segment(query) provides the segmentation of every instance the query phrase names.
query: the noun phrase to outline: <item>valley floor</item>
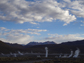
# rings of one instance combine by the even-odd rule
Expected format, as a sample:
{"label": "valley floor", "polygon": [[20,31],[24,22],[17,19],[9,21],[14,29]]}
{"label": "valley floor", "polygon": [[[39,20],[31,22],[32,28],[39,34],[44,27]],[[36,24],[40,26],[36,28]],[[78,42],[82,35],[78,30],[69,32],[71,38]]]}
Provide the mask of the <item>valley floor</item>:
{"label": "valley floor", "polygon": [[[51,59],[47,59],[35,60],[24,61],[20,61],[10,62],[3,62],[6,63],[84,63],[84,58],[55,58]],[[2,61],[1,63],[3,63]]]}

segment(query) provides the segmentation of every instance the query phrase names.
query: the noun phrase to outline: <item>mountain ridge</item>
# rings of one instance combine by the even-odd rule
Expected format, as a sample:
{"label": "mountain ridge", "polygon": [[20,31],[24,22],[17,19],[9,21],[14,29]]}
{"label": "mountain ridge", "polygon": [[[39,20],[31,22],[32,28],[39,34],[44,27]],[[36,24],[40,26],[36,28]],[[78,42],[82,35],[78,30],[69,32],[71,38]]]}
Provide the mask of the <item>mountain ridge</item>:
{"label": "mountain ridge", "polygon": [[84,45],[84,40],[76,40],[78,41],[73,41],[63,42],[60,44],[71,45]]}
{"label": "mountain ridge", "polygon": [[30,42],[27,44],[25,45],[41,45],[52,44],[57,44],[53,41],[48,41],[44,42]]}
{"label": "mountain ridge", "polygon": [[[33,45],[30,45],[30,44],[29,45],[28,44],[23,46],[21,44],[11,44],[11,43],[5,43],[6,42],[0,41],[0,53],[10,53],[10,52],[17,52],[17,51],[21,51],[21,52],[30,52],[33,51],[33,52],[45,52],[45,47],[48,47],[50,53],[69,53],[72,48],[73,51],[76,50],[78,48],[81,50],[81,53],[84,53],[84,40],[77,40],[78,41],[64,42],[60,44],[50,44],[50,41],[45,42],[45,44],[42,44],[42,45],[36,42],[37,44],[34,45],[34,44]],[[52,41],[51,43],[53,43]],[[33,43],[33,42],[32,43]],[[38,45],[37,45],[38,44]]]}

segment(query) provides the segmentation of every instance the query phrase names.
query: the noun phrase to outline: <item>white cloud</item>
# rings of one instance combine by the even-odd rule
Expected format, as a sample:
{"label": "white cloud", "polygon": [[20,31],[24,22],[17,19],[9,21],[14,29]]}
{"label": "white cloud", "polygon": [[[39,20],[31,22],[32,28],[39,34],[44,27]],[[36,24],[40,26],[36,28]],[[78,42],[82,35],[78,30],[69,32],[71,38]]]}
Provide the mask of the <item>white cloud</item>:
{"label": "white cloud", "polygon": [[34,29],[24,29],[26,30],[20,29],[15,30],[13,29],[8,29],[4,27],[0,27],[0,40],[6,41],[7,42],[16,43],[23,44],[27,44],[29,42],[34,40],[34,36],[30,36],[30,34],[42,35],[39,33],[41,32],[46,32],[48,30],[44,30]]}
{"label": "white cloud", "polygon": [[83,17],[84,19],[84,11],[76,11],[72,10],[71,12],[77,16],[79,17]]}
{"label": "white cloud", "polygon": [[34,38],[32,36],[20,34],[21,35],[15,35],[15,36],[11,34],[7,36],[6,37],[6,38],[9,42],[22,44],[26,44],[32,40]]}
{"label": "white cloud", "polygon": [[84,24],[79,25],[82,26],[84,26]]}
{"label": "white cloud", "polygon": [[81,21],[82,24],[79,26],[84,26],[84,21]]}
{"label": "white cloud", "polygon": [[0,20],[6,21],[10,21],[20,23],[28,22],[34,24],[36,24],[36,22],[43,22],[47,21],[48,22],[52,22],[53,20],[57,20],[58,19],[63,21],[63,23],[64,21],[66,25],[70,23],[71,22],[72,22],[77,18],[73,15],[70,15],[68,10],[64,10],[60,7],[63,7],[61,3],[59,3],[55,0],[38,0],[40,1],[36,0],[35,2],[32,2],[24,0],[0,0]]}
{"label": "white cloud", "polygon": [[[20,33],[20,34],[23,34],[24,33],[24,34],[28,34],[29,33],[29,34],[36,34],[36,35],[40,35],[40,32],[46,32],[47,30],[46,29],[45,30],[42,30],[42,29],[39,30],[39,29],[25,29],[24,31],[23,29],[17,29],[17,30],[14,30],[14,29],[7,29],[3,27],[0,27],[0,29],[3,32],[3,34],[19,34]],[[4,33],[5,32],[5,33]]]}
{"label": "white cloud", "polygon": [[64,0],[65,2],[69,2],[70,4],[71,0]]}
{"label": "white cloud", "polygon": [[80,40],[84,39],[84,37],[81,37],[83,35],[84,36],[84,34],[71,34],[65,35],[53,34],[49,34],[48,34],[50,37],[45,38],[45,40],[49,41],[47,40],[51,41],[55,41],[57,43],[65,42],[70,41]]}
{"label": "white cloud", "polygon": [[39,28],[41,27],[36,27]]}
{"label": "white cloud", "polygon": [[[72,14],[77,15],[75,16],[80,17],[84,18],[84,0],[72,0],[74,1],[68,0],[64,0],[66,5],[66,7],[68,7]],[[67,3],[66,4],[66,2],[67,2]]]}
{"label": "white cloud", "polygon": [[80,21],[83,23],[84,23],[84,21]]}

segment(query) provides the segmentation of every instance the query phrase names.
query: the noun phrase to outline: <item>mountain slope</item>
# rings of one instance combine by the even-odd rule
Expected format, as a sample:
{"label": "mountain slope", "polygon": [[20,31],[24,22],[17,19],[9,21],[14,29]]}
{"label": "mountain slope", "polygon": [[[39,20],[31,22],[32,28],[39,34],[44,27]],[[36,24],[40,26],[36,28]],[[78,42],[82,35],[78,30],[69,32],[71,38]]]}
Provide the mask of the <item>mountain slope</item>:
{"label": "mountain slope", "polygon": [[[14,51],[12,50],[14,48],[11,47],[2,41],[0,41],[0,53],[8,53],[9,51]],[[12,49],[11,49],[12,48]]]}
{"label": "mountain slope", "polygon": [[61,44],[68,45],[84,45],[84,40],[76,40],[78,41],[66,42],[61,43]]}
{"label": "mountain slope", "polygon": [[[18,50],[21,51],[25,51],[19,44],[19,46],[16,44],[4,43],[6,42],[0,41],[0,53],[4,53],[17,52]],[[10,44],[10,45],[9,46],[9,44]],[[13,45],[14,45],[14,46],[13,47]]]}
{"label": "mountain slope", "polygon": [[[80,49],[81,53],[84,53],[84,40],[81,40],[79,41],[66,42],[59,44],[53,44],[53,42],[49,43],[51,42],[38,43],[32,42],[32,43],[28,45],[28,44],[24,46],[23,46],[19,44],[14,44],[6,43],[2,41],[0,41],[0,53],[4,53],[17,52],[18,50],[22,52],[32,52],[30,51],[35,52],[39,52],[43,53],[41,52],[45,53],[45,47],[49,47],[48,48],[49,53],[70,53],[71,49],[74,51],[78,48]],[[32,44],[34,45],[31,45]]]}
{"label": "mountain slope", "polygon": [[75,51],[78,47],[79,48],[82,54],[83,52],[84,54],[84,40],[79,40],[81,41],[76,41],[68,42],[64,42],[60,44],[51,44],[39,45],[35,45],[26,49],[29,51],[38,52],[45,52],[45,47],[48,47],[50,53],[70,53],[71,50]]}
{"label": "mountain slope", "polygon": [[21,45],[16,43],[13,44],[9,43],[5,43],[8,45],[15,48],[23,48],[25,47]]}
{"label": "mountain slope", "polygon": [[31,42],[26,45],[26,46],[29,45],[41,45],[52,44],[57,44],[55,42],[51,41],[48,41],[44,42]]}

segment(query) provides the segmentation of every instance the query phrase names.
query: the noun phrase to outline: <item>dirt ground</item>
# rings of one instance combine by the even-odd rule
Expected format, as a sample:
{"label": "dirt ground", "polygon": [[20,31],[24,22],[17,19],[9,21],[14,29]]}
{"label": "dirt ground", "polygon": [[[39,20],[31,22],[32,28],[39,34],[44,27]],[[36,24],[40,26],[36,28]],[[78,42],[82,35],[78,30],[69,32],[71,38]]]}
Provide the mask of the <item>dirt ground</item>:
{"label": "dirt ground", "polygon": [[49,59],[44,59],[42,60],[35,60],[29,61],[25,61],[13,62],[5,62],[8,63],[32,63],[42,61],[51,60]]}

